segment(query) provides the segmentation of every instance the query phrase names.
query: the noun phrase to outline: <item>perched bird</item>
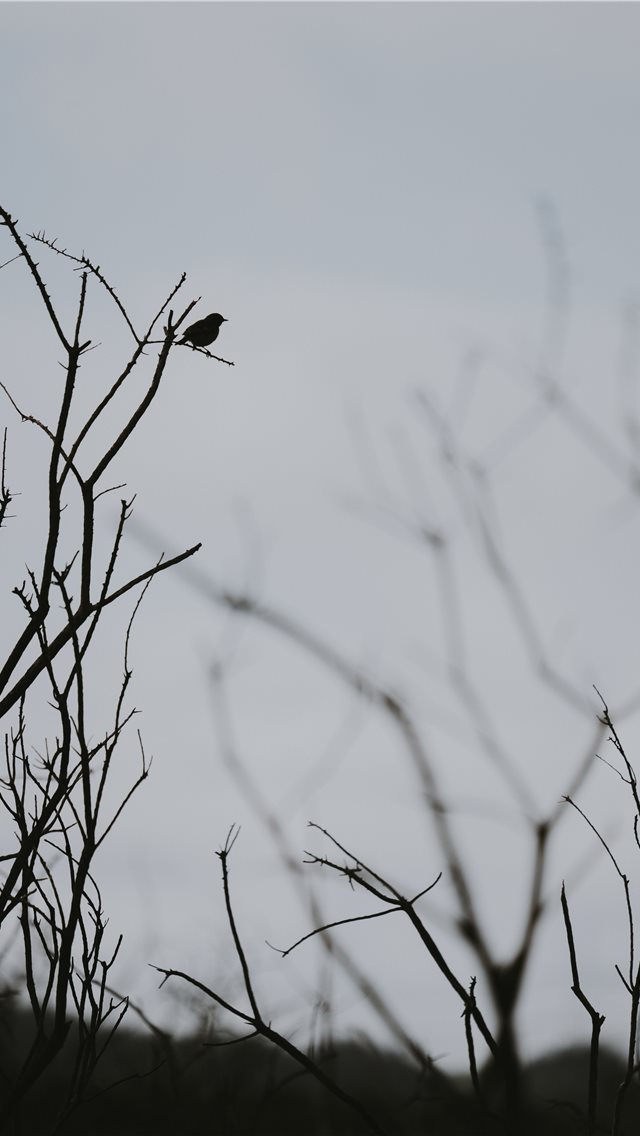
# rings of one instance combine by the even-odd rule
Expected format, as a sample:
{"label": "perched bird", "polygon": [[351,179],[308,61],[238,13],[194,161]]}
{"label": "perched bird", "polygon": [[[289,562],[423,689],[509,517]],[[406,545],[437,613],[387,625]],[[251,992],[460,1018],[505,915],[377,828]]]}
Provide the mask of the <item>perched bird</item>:
{"label": "perched bird", "polygon": [[217,313],[213,313],[189,326],[185,331],[182,338],[179,342],[181,344],[189,343],[194,346],[199,347],[206,347],[215,341],[218,335],[222,323],[227,321],[224,317]]}

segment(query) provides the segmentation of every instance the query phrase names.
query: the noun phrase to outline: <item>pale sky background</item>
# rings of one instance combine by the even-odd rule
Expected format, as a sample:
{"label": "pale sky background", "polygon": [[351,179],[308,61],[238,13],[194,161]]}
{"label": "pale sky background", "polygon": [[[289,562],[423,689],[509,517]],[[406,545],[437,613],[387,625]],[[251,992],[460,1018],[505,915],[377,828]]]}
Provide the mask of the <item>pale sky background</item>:
{"label": "pale sky background", "polygon": [[[496,948],[511,951],[529,877],[531,845],[521,809],[486,758],[478,733],[448,681],[449,644],[435,555],[405,532],[398,519],[433,527],[446,539],[467,638],[469,670],[507,756],[529,787],[533,811],[542,816],[560,799],[594,735],[594,682],[615,711],[639,695],[638,510],[631,432],[640,277],[639,8],[632,4],[4,4],[0,4],[1,199],[25,232],[41,229],[100,264],[141,327],[185,269],[184,302],[202,295],[197,315],[218,310],[229,319],[216,346],[234,369],[176,350],[155,405],[111,475],[138,496],[123,569],[138,570],[152,555],[140,538],[152,530],[168,554],[203,540],[194,571],[291,614],[406,698],[430,747]],[[264,943],[287,945],[311,927],[262,824],[225,763],[207,668],[232,647],[228,692],[239,756],[278,815],[293,852],[323,848],[304,826],[312,818],[411,893],[446,868],[404,751],[387,723],[285,640],[212,608],[183,573],[158,579],[140,611],[132,650],[135,706],[153,771],[104,849],[103,894],[113,936],[126,933],[117,980],[160,1021],[173,1021],[175,1006],[146,963],[189,969],[228,996],[238,989],[214,856],[232,821],[243,825],[232,863],[237,912],[267,1019],[306,1036],[320,980],[320,954],[308,945],[283,962]],[[625,960],[621,892],[580,817],[566,813],[552,847],[546,888],[549,904],[521,1013],[522,1038],[528,1054],[589,1035],[587,1017],[572,997],[559,902],[560,882],[568,879],[585,987],[607,1019],[602,1039],[623,1047],[625,996],[613,966]],[[408,929],[396,917],[339,933],[422,1045],[452,1069],[465,1061],[460,1008]],[[536,677],[471,515],[456,495],[423,406],[425,397],[449,419],[453,452],[482,464],[495,511],[494,532],[530,609],[547,657],[585,704],[578,712]],[[55,344],[22,264],[1,271],[2,379],[28,411],[50,416],[61,386]],[[9,629],[19,622],[11,589],[37,560],[43,444],[4,404],[0,422],[9,426],[9,483],[21,495],[3,537],[2,621]],[[89,405],[110,379],[131,346],[117,313],[96,284],[91,289],[86,331],[102,346],[85,359],[81,397]],[[599,764],[579,799],[612,838],[632,878],[638,880],[622,783]],[[335,978],[333,1027],[343,1036],[361,1029],[388,1040],[361,996]],[[478,966],[448,933],[445,916],[451,905],[445,880],[423,910],[464,983]],[[105,728],[120,669],[116,634],[94,664],[95,734]],[[574,417],[540,410],[539,375],[556,381],[599,433],[587,446]],[[36,257],[67,322],[72,319],[78,278],[43,248]],[[328,920],[366,909],[344,884],[316,883]],[[637,714],[618,721],[632,758],[640,751]],[[106,542],[115,518],[116,498],[104,499],[99,539]],[[121,751],[122,781],[137,760],[134,735]],[[462,471],[467,503],[477,483]],[[0,263],[13,253],[0,233]],[[592,852],[590,873],[575,874]]]}

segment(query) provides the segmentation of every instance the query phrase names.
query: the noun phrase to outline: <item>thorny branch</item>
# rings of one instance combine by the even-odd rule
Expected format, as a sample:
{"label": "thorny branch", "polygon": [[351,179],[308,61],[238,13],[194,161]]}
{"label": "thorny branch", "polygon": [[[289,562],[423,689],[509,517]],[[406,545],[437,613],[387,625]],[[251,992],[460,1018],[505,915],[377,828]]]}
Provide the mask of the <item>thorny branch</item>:
{"label": "thorny branch", "polygon": [[[47,489],[48,511],[39,570],[27,568],[25,580],[12,589],[22,608],[24,624],[0,665],[0,717],[16,714],[4,732],[4,769],[0,781],[0,804],[15,835],[13,847],[3,852],[0,888],[0,929],[16,925],[22,942],[26,991],[32,1015],[32,1032],[23,1051],[12,1056],[13,1066],[0,1070],[4,1082],[0,1129],[14,1121],[30,1091],[62,1049],[72,1055],[71,1074],[63,1096],[51,1104],[52,1131],[57,1131],[88,1093],[93,1075],[127,1010],[127,998],[110,996],[108,980],[120,949],[122,935],[109,950],[101,894],[93,871],[94,859],[136,791],[148,775],[150,766],[139,731],[140,768],[119,800],[113,801],[107,787],[116,755],[136,711],[127,706],[131,679],[130,644],[133,622],[153,578],[196,554],[199,543],[167,559],[162,555],[136,575],[118,581],[115,575],[132,501],[123,500],[106,562],[101,565],[95,547],[96,502],[114,487],[104,487],[100,480],[127,444],[158,393],[180,325],[198,301],[192,300],[175,318],[170,304],[185,281],[184,274],[160,306],[143,337],[139,335],[121,298],[101,270],[84,254],[77,258],[40,232],[31,239],[73,262],[80,274],[76,313],[71,332],[64,330],[37,264],[11,215],[0,207],[0,224],[7,230],[19,252],[4,264],[24,262],[64,352],[64,376],[55,423],[48,424],[18,404],[4,382],[0,389],[23,422],[36,426],[49,448]],[[135,347],[124,368],[91,411],[74,426],[78,371],[92,343],[82,335],[91,279],[107,290],[134,337]],[[138,592],[124,637],[123,673],[110,727],[96,742],[88,701],[86,672],[96,631],[112,604]],[[140,397],[108,439],[89,449],[106,423],[106,411],[155,341],[161,345]],[[28,713],[37,680],[46,680],[50,705],[57,717],[57,736],[38,750],[29,737]],[[7,484],[7,434],[4,430],[0,479],[0,527],[6,519],[12,496]],[[67,552],[63,516],[74,499],[79,500],[79,526]],[[167,312],[162,340],[152,341],[153,329]]]}
{"label": "thorny branch", "polygon": [[233,825],[229,832],[224,846],[218,853],[221,862],[224,894],[228,921],[231,930],[237,957],[241,967],[245,989],[252,1013],[240,1010],[214,991],[186,973],[172,968],[152,967],[164,976],[161,985],[171,978],[179,978],[200,991],[216,1003],[250,1027],[253,1033],[242,1039],[259,1034],[283,1051],[308,1073],[321,1083],[329,1092],[359,1115],[371,1131],[381,1136],[385,1136],[385,1131],[364,1106],[327,1074],[324,1069],[290,1041],[264,1021],[256,997],[247,959],[236,924],[231,898],[228,859],[240,831]]}
{"label": "thorny branch", "polygon": [[13,498],[13,496],[7,484],[6,477],[7,430],[5,427],[3,434],[2,454],[0,478],[0,528],[2,528],[6,519],[8,519],[7,510]]}
{"label": "thorny branch", "polygon": [[590,1016],[592,1028],[591,1033],[588,1087],[587,1115],[589,1136],[595,1133],[597,1124],[598,1062],[599,1054],[599,1042],[600,1032],[606,1017],[598,1012],[584,993],[580,981],[573,932],[565,887],[563,882],[561,894],[561,902],[569,952],[572,978],[572,991]]}
{"label": "thorny branch", "polygon": [[[307,876],[304,872],[297,853],[290,845],[279,809],[273,807],[240,753],[234,735],[230,706],[225,694],[226,665],[219,660],[211,669],[212,690],[215,725],[219,735],[219,745],[226,767],[277,848],[283,866],[295,884],[302,903],[307,907],[312,924],[317,925],[324,922],[318,897],[307,885]],[[457,1089],[415,1039],[408,1034],[395,1009],[378,986],[367,977],[358,958],[342,946],[340,941],[327,930],[320,938],[328,963],[338,965],[374,1011],[393,1037],[411,1057],[423,1072],[427,1071],[444,1085],[449,1094],[456,1095]],[[328,1015],[330,1010],[328,997],[322,997]]]}
{"label": "thorny branch", "polygon": [[[628,958],[625,975],[620,965],[616,963],[615,969],[630,997],[629,1023],[625,1074],[617,1092],[612,1129],[613,1136],[618,1136],[621,1130],[624,1103],[633,1078],[639,1068],[636,1058],[640,1021],[640,964],[636,958],[637,918],[633,907],[630,878],[620,865],[608,841],[587,814],[570,796],[564,800],[580,814],[603,848],[622,885],[627,924],[628,944]],[[581,991],[569,912],[563,886],[562,903],[570,955],[574,992],[590,1014],[592,1021],[589,1102],[589,1123],[595,1125],[595,1109],[598,1048],[598,1036],[604,1018],[598,1015]],[[619,775],[622,782],[628,786],[633,808],[632,830],[635,844],[639,851],[640,803],[636,774],[612,719],[607,703],[596,687],[603,709],[599,720],[609,732],[609,740],[622,760],[626,776],[611,763],[603,759],[603,763]]]}
{"label": "thorny branch", "polygon": [[[386,914],[395,908],[406,915],[442,974],[461,1000],[478,1028],[490,1052],[495,1055],[498,1051],[495,1039],[475,1001],[452,971],[432,936],[415,910],[415,903],[433,888],[441,878],[441,872],[433,882],[409,900],[383,877],[349,851],[325,829],[313,822],[309,822],[309,827],[317,829],[354,863],[340,865],[323,856],[305,851],[306,862],[328,868],[344,876],[354,885],[358,886],[389,906],[380,915]],[[321,934],[326,928],[320,927],[310,934]],[[296,944],[284,952],[289,954]]]}

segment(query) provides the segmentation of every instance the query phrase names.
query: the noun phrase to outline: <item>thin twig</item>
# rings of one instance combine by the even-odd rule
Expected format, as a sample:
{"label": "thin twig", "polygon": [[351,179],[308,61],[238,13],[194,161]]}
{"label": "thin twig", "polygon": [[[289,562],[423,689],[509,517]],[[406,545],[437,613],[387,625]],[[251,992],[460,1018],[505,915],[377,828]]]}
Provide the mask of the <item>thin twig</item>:
{"label": "thin twig", "polygon": [[599,1036],[606,1017],[598,1012],[583,991],[580,982],[573,932],[564,881],[561,892],[561,901],[570,959],[572,978],[572,991],[591,1017],[591,1032],[587,1110],[588,1130],[589,1136],[595,1134],[597,1127],[598,1062],[599,1058]]}

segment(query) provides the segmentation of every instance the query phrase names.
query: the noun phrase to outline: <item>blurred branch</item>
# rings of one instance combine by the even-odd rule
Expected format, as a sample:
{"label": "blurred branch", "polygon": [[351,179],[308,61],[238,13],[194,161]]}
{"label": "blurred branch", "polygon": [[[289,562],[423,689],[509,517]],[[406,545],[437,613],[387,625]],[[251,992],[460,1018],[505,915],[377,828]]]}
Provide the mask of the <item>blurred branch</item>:
{"label": "blurred branch", "polygon": [[[323,920],[318,898],[307,886],[297,854],[293,852],[287,839],[279,810],[271,807],[256,778],[252,776],[247,762],[243,761],[234,738],[230,708],[225,692],[225,666],[218,662],[210,670],[216,727],[219,735],[219,745],[225,765],[245,798],[275,844],[283,866],[295,884],[302,903],[306,906],[312,923],[321,924]],[[427,1069],[447,1086],[448,1092],[455,1092],[455,1086],[437,1067],[434,1061],[408,1033],[400,1021],[397,1013],[379,989],[365,975],[360,964],[353,954],[345,950],[335,938],[327,932],[321,935],[320,940],[328,958],[334,961],[362,994],[394,1038],[410,1055],[423,1071]]]}

